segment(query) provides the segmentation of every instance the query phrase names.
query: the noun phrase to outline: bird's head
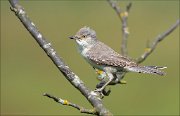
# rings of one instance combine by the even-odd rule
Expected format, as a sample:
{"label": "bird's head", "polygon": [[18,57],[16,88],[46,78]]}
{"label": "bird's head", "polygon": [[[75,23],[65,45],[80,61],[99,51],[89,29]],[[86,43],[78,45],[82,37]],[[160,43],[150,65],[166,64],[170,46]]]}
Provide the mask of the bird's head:
{"label": "bird's head", "polygon": [[82,28],[76,33],[77,34],[68,38],[73,39],[77,42],[78,45],[85,47],[87,47],[87,46],[95,44],[96,40],[97,42],[96,36],[96,32],[92,29],[88,27],[86,27],[86,26]]}

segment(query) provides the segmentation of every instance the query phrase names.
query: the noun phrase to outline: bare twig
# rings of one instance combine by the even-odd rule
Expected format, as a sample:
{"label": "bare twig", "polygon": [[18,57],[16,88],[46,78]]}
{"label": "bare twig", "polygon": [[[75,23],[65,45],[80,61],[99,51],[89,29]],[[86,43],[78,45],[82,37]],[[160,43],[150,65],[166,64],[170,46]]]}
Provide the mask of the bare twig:
{"label": "bare twig", "polygon": [[150,47],[148,46],[145,50],[145,51],[140,57],[136,59],[137,63],[141,63],[142,62],[153,52],[160,41],[161,41],[166,37],[180,25],[180,20],[178,19],[175,24],[171,26],[168,30],[161,34],[157,36]]}
{"label": "bare twig", "polygon": [[47,41],[43,35],[39,32],[35,25],[30,19],[27,15],[24,9],[20,4],[19,6],[18,0],[9,0],[10,3],[12,7],[11,10],[14,11],[16,15],[20,20],[25,27],[37,42],[40,46],[45,52],[53,62],[59,70],[64,76],[75,88],[81,92],[84,97],[89,101],[94,108],[96,112],[95,114],[100,115],[112,115],[112,113],[107,109],[104,106],[101,99],[100,98],[95,92],[89,90],[75,73],[73,73],[67,65],[63,62],[62,58],[58,56],[56,52],[52,47],[51,43]]}
{"label": "bare twig", "polygon": [[121,54],[125,56],[127,56],[128,53],[127,48],[127,41],[129,33],[128,24],[127,25],[128,14],[130,9],[132,5],[132,3],[129,3],[126,7],[126,11],[120,10],[122,9],[118,6],[117,2],[116,2],[112,0],[108,0],[108,1],[110,5],[115,11],[120,19],[122,23],[122,37],[121,50]]}
{"label": "bare twig", "polygon": [[[62,58],[58,56],[56,52],[53,48],[50,42],[48,42],[45,38],[38,30],[33,22],[28,17],[24,9],[21,5],[18,4],[18,0],[9,0],[9,1],[11,5],[11,10],[15,12],[16,15],[20,20],[25,27],[49,57],[64,76],[75,88],[81,92],[84,97],[90,102],[94,109],[86,109],[76,104],[74,104],[66,100],[61,99],[46,93],[43,95],[54,100],[59,103],[63,105],[67,105],[75,108],[79,110],[83,113],[93,114],[98,115],[112,115],[112,114],[109,110],[105,108],[99,95],[96,93],[88,89],[76,74],[72,72],[70,68],[63,62]],[[116,12],[121,20],[122,24],[123,39],[122,40],[121,50],[123,55],[127,55],[127,40],[129,33],[127,23],[128,14],[131,7],[131,3],[126,7],[126,11],[122,11],[117,5],[116,3],[111,0],[108,0],[109,3]],[[152,46],[148,48],[147,49],[141,56],[141,57],[137,59],[137,62],[140,63],[144,61],[152,52],[156,47],[158,43],[171,33],[176,28],[179,26],[179,19],[172,27],[162,34],[158,36],[152,44]],[[120,80],[117,80],[114,84],[120,83]]]}
{"label": "bare twig", "polygon": [[60,98],[58,98],[54,96],[47,93],[42,94],[47,97],[52,99],[58,103],[61,103],[59,104],[70,106],[77,109],[78,110],[82,113],[92,114],[96,114],[97,113],[95,109],[87,109],[76,104],[72,103],[67,100],[64,100]]}

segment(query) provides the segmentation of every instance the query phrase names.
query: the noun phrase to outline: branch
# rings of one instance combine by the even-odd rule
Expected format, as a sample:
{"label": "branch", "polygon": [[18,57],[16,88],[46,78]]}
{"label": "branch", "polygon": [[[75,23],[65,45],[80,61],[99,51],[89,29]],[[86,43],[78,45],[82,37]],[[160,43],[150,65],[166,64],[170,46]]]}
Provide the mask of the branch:
{"label": "branch", "polygon": [[61,104],[64,105],[70,106],[78,110],[82,113],[93,114],[97,114],[96,110],[94,109],[87,109],[76,104],[70,102],[66,100],[64,100],[60,98],[58,98],[54,96],[47,93],[45,93],[42,95],[52,99],[56,102]]}
{"label": "branch", "polygon": [[144,61],[155,49],[159,42],[160,42],[172,32],[180,25],[180,20],[178,19],[175,24],[171,26],[168,30],[161,34],[156,37],[154,41],[150,47],[148,46],[145,50],[145,51],[140,57],[136,59],[137,63],[140,63]]}
{"label": "branch", "polygon": [[59,57],[59,56],[53,48],[50,42],[48,42],[45,38],[38,30],[35,25],[30,19],[27,15],[24,9],[20,4],[19,6],[18,0],[9,0],[10,3],[12,7],[11,6],[11,10],[15,12],[16,15],[25,27],[37,42],[40,46],[45,52],[53,62],[59,70],[64,76],[75,88],[81,92],[84,97],[88,100],[95,109],[97,115],[112,115],[112,113],[107,109],[104,106],[101,99],[100,98],[96,93],[88,89],[84,84],[82,80],[74,73],[71,70],[63,61],[61,57]]}
{"label": "branch", "polygon": [[112,0],[108,0],[108,1],[110,5],[115,11],[120,19],[122,23],[122,37],[121,50],[121,54],[125,56],[127,56],[128,53],[127,48],[127,41],[129,33],[128,24],[127,25],[128,14],[130,9],[132,5],[132,3],[129,3],[126,7],[126,11],[122,11],[120,8],[119,6],[118,8],[117,2],[116,2]]}

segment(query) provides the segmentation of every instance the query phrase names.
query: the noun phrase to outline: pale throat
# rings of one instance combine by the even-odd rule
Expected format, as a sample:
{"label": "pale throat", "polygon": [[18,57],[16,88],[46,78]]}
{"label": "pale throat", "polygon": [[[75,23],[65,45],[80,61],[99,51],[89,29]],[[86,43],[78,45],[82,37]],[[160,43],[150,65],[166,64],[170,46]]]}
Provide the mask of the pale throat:
{"label": "pale throat", "polygon": [[88,50],[90,48],[91,48],[92,45],[91,42],[87,41],[91,39],[89,36],[88,38],[80,40],[76,40],[76,41],[78,48],[79,52],[82,52]]}

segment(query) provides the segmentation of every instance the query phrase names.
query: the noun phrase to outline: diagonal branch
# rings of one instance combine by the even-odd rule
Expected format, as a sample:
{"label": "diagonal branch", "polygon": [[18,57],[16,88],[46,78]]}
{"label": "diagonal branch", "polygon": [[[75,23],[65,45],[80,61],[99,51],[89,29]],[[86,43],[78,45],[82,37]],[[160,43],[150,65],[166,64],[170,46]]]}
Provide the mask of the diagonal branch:
{"label": "diagonal branch", "polygon": [[64,100],[60,98],[58,98],[54,96],[47,93],[45,93],[42,95],[52,99],[56,102],[61,104],[64,105],[70,106],[78,110],[82,113],[93,114],[97,114],[96,110],[94,109],[87,109],[83,107],[76,104],[70,102],[66,100]]}
{"label": "diagonal branch", "polygon": [[128,14],[132,5],[132,3],[130,3],[126,6],[126,10],[124,11],[118,6],[117,2],[116,2],[112,0],[108,0],[108,1],[110,5],[115,11],[120,19],[122,23],[122,38],[121,49],[121,53],[122,55],[127,56],[128,52],[127,47],[127,41],[129,33],[128,24],[127,25]]}
{"label": "diagonal branch", "polygon": [[151,46],[146,48],[144,53],[138,58],[136,59],[137,63],[140,63],[144,61],[155,49],[159,42],[160,42],[172,32],[180,25],[180,20],[178,19],[175,24],[171,26],[168,30],[161,34],[156,37]]}
{"label": "diagonal branch", "polygon": [[59,57],[59,56],[53,48],[50,42],[48,42],[45,38],[38,30],[35,25],[30,19],[27,15],[24,9],[18,2],[18,0],[9,0],[10,3],[12,7],[11,6],[11,10],[15,12],[16,15],[25,27],[37,42],[40,46],[45,52],[53,62],[59,70],[64,76],[75,88],[81,92],[84,97],[88,100],[95,109],[97,115],[112,115],[112,113],[107,109],[104,106],[101,99],[100,98],[96,93],[88,89],[80,78],[74,73],[71,70],[63,61],[61,57]]}

